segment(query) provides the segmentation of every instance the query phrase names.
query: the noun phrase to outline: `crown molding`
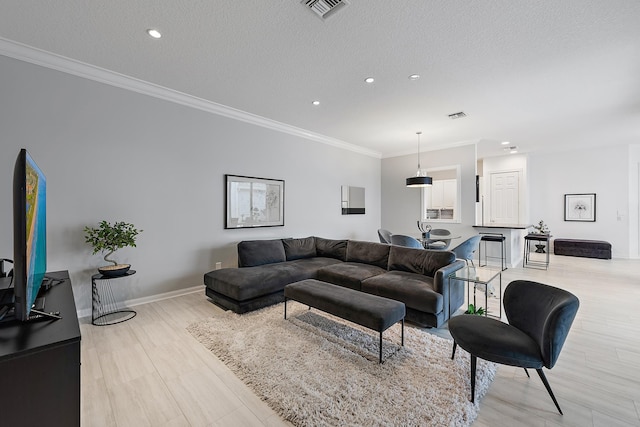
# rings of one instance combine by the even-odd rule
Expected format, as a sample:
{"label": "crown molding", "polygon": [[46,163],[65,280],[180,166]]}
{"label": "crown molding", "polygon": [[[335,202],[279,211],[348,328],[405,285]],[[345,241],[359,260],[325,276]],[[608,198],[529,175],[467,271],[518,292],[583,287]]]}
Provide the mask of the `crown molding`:
{"label": "crown molding", "polygon": [[0,55],[9,57],[79,77],[135,92],[236,120],[317,142],[376,158],[382,158],[382,153],[353,144],[250,113],[161,86],[89,64],[39,49],[0,37]]}
{"label": "crown molding", "polygon": [[[460,147],[470,145],[475,145],[477,151],[477,145],[480,140],[478,139],[474,139],[470,140],[464,140],[452,143],[443,143],[435,145],[430,145],[425,148],[423,147],[419,152],[426,152],[442,150],[450,149],[456,147]],[[389,158],[398,157],[408,155],[416,155],[416,151],[404,150],[386,154],[381,157],[382,159]]]}

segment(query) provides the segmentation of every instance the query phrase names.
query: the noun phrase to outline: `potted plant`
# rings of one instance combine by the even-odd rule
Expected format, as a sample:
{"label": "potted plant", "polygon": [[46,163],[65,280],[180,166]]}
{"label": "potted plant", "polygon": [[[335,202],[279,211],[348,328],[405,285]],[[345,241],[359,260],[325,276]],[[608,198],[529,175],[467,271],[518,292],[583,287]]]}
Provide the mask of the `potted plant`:
{"label": "potted plant", "polygon": [[467,309],[464,314],[480,315],[484,315],[485,313],[485,309],[482,307],[475,307],[474,304],[469,304],[469,305]]}
{"label": "potted plant", "polygon": [[543,220],[540,220],[538,224],[539,225],[533,225],[533,228],[537,231],[534,233],[539,234],[550,234],[550,231],[548,227],[544,222]]}
{"label": "potted plant", "polygon": [[136,236],[143,231],[135,228],[133,224],[122,222],[115,222],[112,224],[104,220],[100,222],[98,227],[85,227],[85,241],[93,247],[93,254],[100,252],[105,253],[104,258],[105,261],[114,264],[111,265],[99,267],[97,271],[106,276],[115,277],[124,275],[130,268],[130,264],[120,264],[114,260],[109,258],[116,250],[126,247],[136,247]]}

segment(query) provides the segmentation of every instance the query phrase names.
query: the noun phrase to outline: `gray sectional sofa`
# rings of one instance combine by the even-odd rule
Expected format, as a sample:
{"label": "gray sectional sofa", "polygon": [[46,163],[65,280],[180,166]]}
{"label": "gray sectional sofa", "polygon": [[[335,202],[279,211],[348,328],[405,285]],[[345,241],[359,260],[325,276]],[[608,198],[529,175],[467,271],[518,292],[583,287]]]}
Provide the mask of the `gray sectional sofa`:
{"label": "gray sectional sofa", "polygon": [[464,285],[460,282],[447,280],[448,274],[463,267],[465,263],[456,259],[455,255],[449,251],[426,250],[353,240],[334,240],[317,237],[305,238],[243,241],[238,244],[238,268],[226,268],[209,272],[204,275],[206,294],[214,303],[240,314],[283,301],[283,289],[288,284],[311,278],[404,302],[406,306],[406,319],[421,326],[438,327],[448,320],[449,316],[464,303]]}

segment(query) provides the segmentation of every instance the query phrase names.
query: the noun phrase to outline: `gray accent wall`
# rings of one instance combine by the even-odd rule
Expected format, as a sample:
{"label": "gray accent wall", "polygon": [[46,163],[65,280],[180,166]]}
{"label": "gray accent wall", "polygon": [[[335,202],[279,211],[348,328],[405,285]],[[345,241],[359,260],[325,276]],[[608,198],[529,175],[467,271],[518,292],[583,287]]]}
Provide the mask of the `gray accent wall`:
{"label": "gray accent wall", "polygon": [[[417,167],[417,154],[382,159],[382,205],[381,209],[382,227],[396,234],[406,234],[417,237],[420,233],[415,222],[420,218],[421,188],[406,188],[406,178],[415,175]],[[475,224],[475,185],[476,163],[476,148],[474,144],[470,144],[449,149],[424,152],[421,155],[421,167],[425,169],[457,165],[461,165],[461,223],[433,223],[433,228],[445,228],[466,237],[476,233],[471,226]],[[463,240],[459,240],[451,243],[453,247]]]}
{"label": "gray accent wall", "polygon": [[[91,306],[90,277],[104,261],[84,241],[83,228],[103,220],[131,222],[145,231],[139,236],[137,248],[125,248],[116,253],[117,261],[131,263],[137,275],[113,283],[123,300],[141,299],[203,284],[203,273],[214,269],[216,262],[222,262],[223,267],[236,267],[236,243],[242,240],[318,235],[329,238],[348,238],[376,241],[380,221],[380,159],[294,136],[9,58],[0,55],[0,257],[13,258],[12,241],[11,184],[15,159],[20,148],[27,148],[48,179],[48,263],[50,271],[70,270],[78,310],[86,312]],[[285,227],[225,230],[224,177],[227,173],[285,180]],[[366,188],[366,215],[341,215],[341,185],[357,186]]]}

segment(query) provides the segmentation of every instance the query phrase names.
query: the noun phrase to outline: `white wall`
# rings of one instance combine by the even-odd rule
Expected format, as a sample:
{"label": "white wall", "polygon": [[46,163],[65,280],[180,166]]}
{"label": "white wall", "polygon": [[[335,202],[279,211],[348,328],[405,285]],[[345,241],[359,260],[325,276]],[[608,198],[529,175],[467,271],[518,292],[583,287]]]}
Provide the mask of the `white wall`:
{"label": "white wall", "polygon": [[[12,258],[11,184],[14,162],[20,148],[26,147],[48,178],[48,262],[50,271],[70,270],[77,308],[82,311],[91,307],[90,277],[103,262],[84,242],[83,228],[103,220],[131,222],[145,231],[139,236],[137,248],[126,248],[115,253],[118,261],[131,263],[138,274],[117,284],[124,300],[136,299],[202,284],[204,273],[213,269],[218,260],[226,267],[236,266],[236,244],[239,240],[317,235],[325,237],[377,240],[376,231],[380,224],[380,159],[337,148],[59,72],[0,56],[0,201],[0,256]],[[285,227],[224,231],[224,173],[285,180]],[[340,209],[340,185],[364,186],[366,193],[366,215],[343,215]]]}
{"label": "white wall", "polygon": [[[420,233],[415,222],[420,218],[421,188],[407,188],[405,184],[407,177],[415,175],[417,164],[417,154],[382,159],[382,205],[381,209],[382,227],[396,234],[406,234],[417,237]],[[471,227],[475,221],[475,186],[476,164],[476,145],[467,145],[444,150],[428,151],[421,154],[421,167],[426,169],[444,166],[461,165],[461,223],[433,223],[434,228],[445,228],[464,237],[469,236],[476,233]],[[462,241],[452,241],[452,246]]]}
{"label": "white wall", "polygon": [[628,158],[629,172],[629,203],[628,222],[629,228],[628,232],[629,238],[629,254],[630,258],[640,258],[640,144],[629,145],[629,154]]}
{"label": "white wall", "polygon": [[[536,223],[541,219],[547,223],[554,238],[571,238],[604,240],[612,243],[612,257],[617,258],[630,258],[629,189],[630,174],[629,167],[630,148],[624,145],[599,148],[587,148],[577,151],[545,153],[533,153],[529,155],[530,220]],[[596,193],[596,222],[564,222],[564,195],[573,193]]]}

